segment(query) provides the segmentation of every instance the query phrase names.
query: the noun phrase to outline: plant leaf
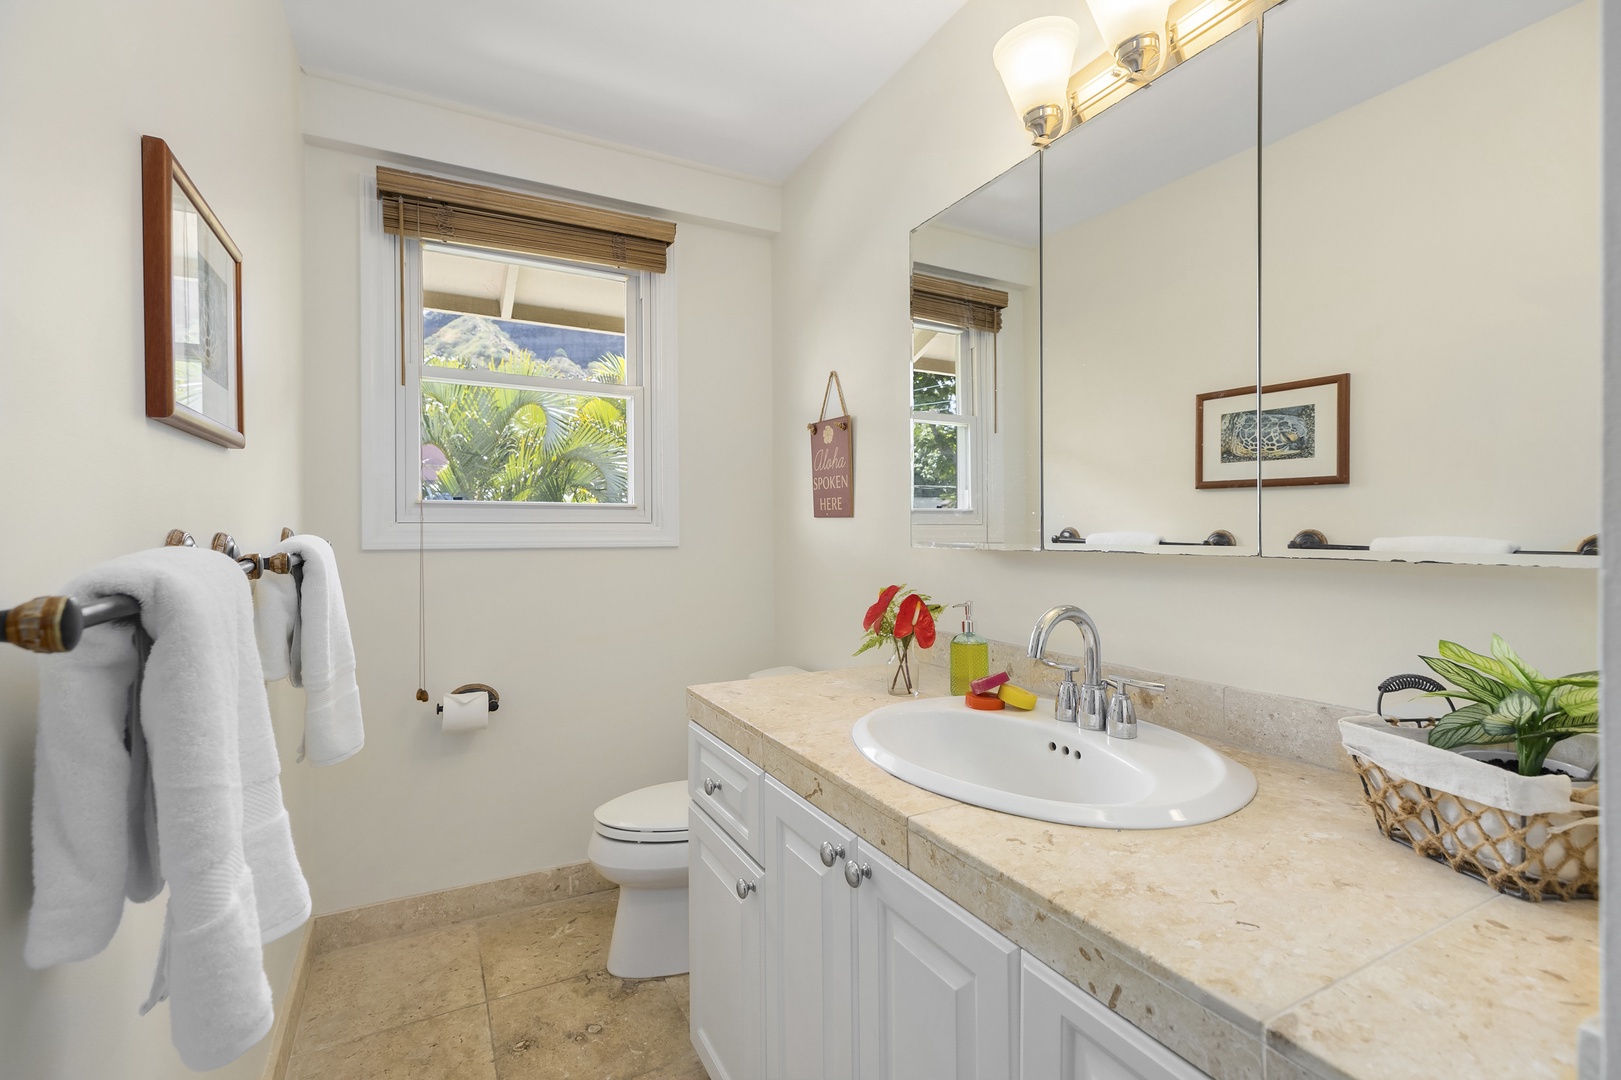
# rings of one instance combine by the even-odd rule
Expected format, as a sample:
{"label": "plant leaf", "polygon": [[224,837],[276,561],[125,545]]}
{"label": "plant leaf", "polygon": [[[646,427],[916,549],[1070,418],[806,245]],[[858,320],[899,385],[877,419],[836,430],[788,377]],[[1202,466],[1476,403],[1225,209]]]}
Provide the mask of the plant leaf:
{"label": "plant leaf", "polygon": [[1538,683],[1543,683],[1547,681],[1541,673],[1522,660],[1500,635],[1493,634],[1490,647],[1493,657],[1516,671],[1527,683],[1526,689],[1531,689]]}
{"label": "plant leaf", "polygon": [[1483,721],[1488,730],[1506,730],[1511,733],[1529,728],[1542,719],[1542,709],[1540,701],[1532,694],[1522,690],[1515,690],[1504,698]]}
{"label": "plant leaf", "polygon": [[1575,718],[1583,718],[1597,715],[1599,705],[1599,690],[1597,686],[1588,687],[1567,684],[1556,692],[1553,699],[1556,707],[1566,715]]}
{"label": "plant leaf", "polygon": [[1507,740],[1489,735],[1485,730],[1482,720],[1474,717],[1460,717],[1463,709],[1441,719],[1428,733],[1429,745],[1444,749],[1454,749],[1461,746],[1497,743]]}
{"label": "plant leaf", "polygon": [[1475,669],[1491,678],[1522,689],[1531,689],[1530,685],[1518,670],[1502,660],[1474,652],[1454,642],[1443,640],[1438,643],[1438,651],[1442,657],[1459,665]]}
{"label": "plant leaf", "polygon": [[[1435,672],[1468,692],[1475,700],[1495,704],[1512,692],[1513,687],[1497,679],[1474,670],[1460,662],[1434,657],[1420,657]],[[1451,643],[1442,642],[1443,647]]]}

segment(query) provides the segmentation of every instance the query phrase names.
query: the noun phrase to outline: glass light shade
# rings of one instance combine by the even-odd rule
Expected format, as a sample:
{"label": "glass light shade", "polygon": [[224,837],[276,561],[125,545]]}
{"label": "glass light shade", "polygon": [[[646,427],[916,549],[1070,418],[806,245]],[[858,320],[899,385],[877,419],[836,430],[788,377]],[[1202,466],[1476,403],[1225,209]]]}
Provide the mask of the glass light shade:
{"label": "glass light shade", "polygon": [[1112,53],[1120,44],[1137,35],[1148,33],[1165,34],[1167,18],[1170,5],[1169,0],[1087,0],[1088,6],[1099,29],[1106,48]]}
{"label": "glass light shade", "polygon": [[1059,16],[1049,16],[1028,21],[1012,29],[1001,38],[993,49],[993,61],[1004,83],[1015,110],[1021,121],[1031,109],[1049,105],[1065,108],[1066,90],[1080,34],[1079,26],[1070,19]]}

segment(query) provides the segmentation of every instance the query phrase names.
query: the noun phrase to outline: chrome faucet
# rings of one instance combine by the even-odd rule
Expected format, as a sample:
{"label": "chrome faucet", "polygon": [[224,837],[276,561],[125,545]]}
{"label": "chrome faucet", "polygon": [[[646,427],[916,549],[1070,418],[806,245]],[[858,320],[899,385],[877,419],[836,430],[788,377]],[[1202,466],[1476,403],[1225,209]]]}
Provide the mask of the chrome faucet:
{"label": "chrome faucet", "polygon": [[[1060,722],[1076,723],[1085,730],[1102,731],[1107,723],[1107,693],[1101,677],[1101,647],[1099,633],[1093,620],[1085,611],[1075,605],[1061,605],[1048,610],[1036,623],[1031,636],[1028,655],[1044,664],[1064,671],[1064,678],[1058,688],[1055,703],[1055,718]],[[1082,668],[1050,659],[1045,655],[1048,639],[1055,628],[1063,622],[1072,622],[1082,631],[1085,649]],[[1078,687],[1072,677],[1077,670],[1083,670],[1083,681]]]}

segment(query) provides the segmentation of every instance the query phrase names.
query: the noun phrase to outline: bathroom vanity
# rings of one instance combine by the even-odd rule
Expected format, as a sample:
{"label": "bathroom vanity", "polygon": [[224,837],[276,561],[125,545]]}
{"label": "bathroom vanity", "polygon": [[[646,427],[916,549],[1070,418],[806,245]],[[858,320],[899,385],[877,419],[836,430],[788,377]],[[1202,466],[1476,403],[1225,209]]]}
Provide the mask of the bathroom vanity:
{"label": "bathroom vanity", "polygon": [[[1225,745],[1220,748],[1254,773],[1260,790],[1248,807],[1215,822],[1179,829],[1124,831],[1057,825],[972,807],[906,784],[869,763],[850,738],[856,720],[891,701],[882,667],[692,687],[689,696],[691,1036],[713,1080],[772,1078],[1111,1080],[1312,1080],[1574,1075],[1576,1026],[1597,1010],[1597,904],[1521,903],[1405,851],[1376,833],[1352,774]],[[944,693],[937,671],[925,669],[924,692]]]}

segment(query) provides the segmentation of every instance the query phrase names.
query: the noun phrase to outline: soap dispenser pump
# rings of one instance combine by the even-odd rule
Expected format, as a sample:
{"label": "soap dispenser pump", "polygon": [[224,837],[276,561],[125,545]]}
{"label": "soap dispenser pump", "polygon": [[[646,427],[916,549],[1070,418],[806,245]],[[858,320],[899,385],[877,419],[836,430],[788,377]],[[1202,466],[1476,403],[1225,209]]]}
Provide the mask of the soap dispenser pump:
{"label": "soap dispenser pump", "polygon": [[964,612],[962,631],[951,640],[949,653],[950,675],[950,694],[955,695],[966,695],[971,691],[971,682],[989,675],[989,642],[973,631],[972,602],[966,601],[952,606],[962,608]]}

